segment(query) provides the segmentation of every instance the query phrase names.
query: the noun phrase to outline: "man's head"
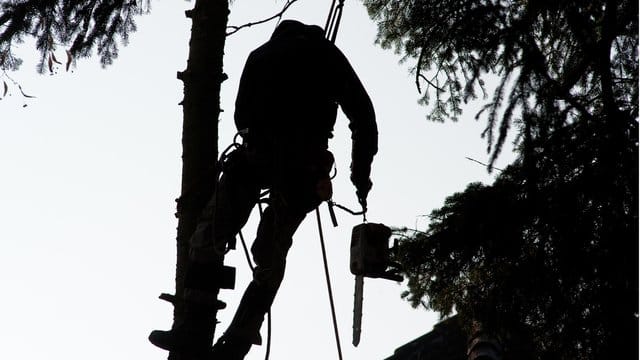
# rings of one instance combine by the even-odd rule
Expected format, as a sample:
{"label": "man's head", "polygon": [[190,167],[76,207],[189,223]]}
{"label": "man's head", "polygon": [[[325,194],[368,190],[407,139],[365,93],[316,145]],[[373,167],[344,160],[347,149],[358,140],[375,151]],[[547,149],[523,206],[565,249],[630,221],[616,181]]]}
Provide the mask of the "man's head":
{"label": "man's head", "polygon": [[324,38],[324,32],[322,28],[316,25],[307,25],[295,20],[284,20],[277,26],[272,35],[271,39],[290,38],[298,37],[319,38]]}

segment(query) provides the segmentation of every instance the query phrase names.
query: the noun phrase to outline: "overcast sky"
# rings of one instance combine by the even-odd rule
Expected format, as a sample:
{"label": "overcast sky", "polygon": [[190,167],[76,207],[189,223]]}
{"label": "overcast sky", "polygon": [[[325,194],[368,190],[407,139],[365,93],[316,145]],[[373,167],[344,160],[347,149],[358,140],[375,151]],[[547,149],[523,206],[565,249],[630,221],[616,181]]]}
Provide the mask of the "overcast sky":
{"label": "overcast sky", "polygon": [[[139,19],[137,31],[112,67],[101,69],[96,58],[78,60],[74,71],[39,76],[35,71],[37,53],[28,41],[19,49],[26,62],[19,72],[10,74],[33,99],[24,98],[8,78],[9,95],[0,102],[0,283],[3,289],[0,301],[0,358],[13,360],[54,359],[134,360],[166,358],[167,353],[151,345],[146,339],[151,329],[169,329],[173,318],[171,305],[156,298],[162,292],[174,292],[176,225],[174,199],[179,196],[181,168],[182,83],[176,80],[176,72],[186,67],[190,22],[183,15],[194,3],[171,0],[152,1],[152,13]],[[487,162],[486,141],[479,136],[485,123],[473,120],[477,106],[469,105],[459,123],[432,123],[424,119],[427,109],[417,104],[418,94],[409,68],[413,60],[401,65],[399,56],[374,44],[376,27],[359,1],[347,1],[337,42],[350,61],[369,92],[376,109],[380,136],[380,151],[374,161],[368,220],[389,225],[425,228],[427,221],[423,215],[442,205],[445,198],[473,181],[491,182],[494,176],[465,156]],[[321,208],[344,359],[384,359],[401,345],[431,330],[439,315],[412,307],[399,297],[405,286],[388,280],[366,279],[362,339],[357,349],[351,343],[354,280],[348,265],[351,228],[362,220],[338,211],[339,228],[332,228],[324,203]],[[285,278],[273,307],[272,359],[337,359],[315,217],[311,213],[294,237]],[[267,40],[275,26],[274,22],[241,31],[227,39],[224,68],[230,79],[223,84],[220,147],[230,144],[235,131],[231,115],[241,69],[249,52]],[[337,159],[338,176],[334,183],[334,201],[356,209],[357,201],[349,177],[350,136],[345,118],[340,114],[330,146]],[[238,267],[236,290],[222,290],[221,299],[230,305],[219,313],[218,335],[226,328],[251,274],[240,250],[227,257],[226,264]],[[284,2],[236,0],[231,8],[230,23],[236,25],[263,18],[277,12]],[[323,26],[331,1],[299,0],[284,17]],[[253,239],[257,217],[256,213],[244,230],[245,238]],[[247,360],[264,359],[264,347],[254,347]],[[495,165],[505,166],[511,158],[504,154]],[[62,48],[57,57],[65,58]]]}

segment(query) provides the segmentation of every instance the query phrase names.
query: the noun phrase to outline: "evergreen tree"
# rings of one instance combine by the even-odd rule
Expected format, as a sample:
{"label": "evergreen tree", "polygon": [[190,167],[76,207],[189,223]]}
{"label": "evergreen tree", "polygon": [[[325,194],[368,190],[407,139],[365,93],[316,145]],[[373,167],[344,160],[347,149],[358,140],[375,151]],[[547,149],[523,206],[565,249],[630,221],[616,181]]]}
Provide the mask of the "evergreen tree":
{"label": "evergreen tree", "polygon": [[13,46],[22,42],[25,37],[33,37],[36,41],[36,47],[40,54],[38,70],[42,74],[53,61],[58,61],[53,52],[59,47],[66,48],[68,65],[75,57],[89,57],[95,49],[104,66],[111,64],[118,55],[118,42],[127,44],[129,35],[136,30],[135,17],[149,11],[150,0],[140,4],[135,0],[105,1],[94,0],[90,1],[28,0],[11,0],[0,3],[0,67],[4,70],[17,70],[22,61],[13,54]]}
{"label": "evergreen tree", "polygon": [[[213,192],[213,188],[216,183],[214,165],[217,159],[218,121],[220,110],[220,86],[226,77],[222,69],[229,8],[227,0],[195,0],[194,8],[185,14],[192,20],[191,37],[186,71],[178,73],[178,78],[184,82],[183,117],[183,167],[181,193],[178,203],[178,219],[176,281],[176,294],[183,294],[185,266],[188,254],[189,239],[195,228],[198,217]],[[118,54],[118,42],[126,43],[129,35],[136,30],[135,17],[149,10],[149,0],[142,5],[135,0],[11,0],[0,3],[0,68],[4,71],[17,69],[22,61],[13,55],[13,46],[27,37],[34,37],[40,54],[39,72],[43,72],[53,62],[59,62],[53,52],[58,47],[67,49],[67,68],[75,58],[92,56],[95,50],[104,66],[111,64]],[[183,305],[176,301],[174,314],[175,322],[179,323],[183,315]],[[194,355],[171,353],[170,359],[189,359]],[[211,323],[211,328],[202,330],[208,332],[210,337],[214,336],[215,323]]]}
{"label": "evergreen tree", "polygon": [[[461,104],[481,93],[487,102],[476,118],[487,119],[485,131],[492,166],[510,130],[516,132],[517,161],[500,174],[493,185],[470,184],[465,191],[449,197],[442,208],[433,211],[427,233],[404,230],[398,260],[404,265],[409,287],[405,295],[415,305],[422,304],[445,315],[457,311],[469,322],[476,320],[502,337],[512,358],[599,359],[638,355],[638,2],[622,0],[592,1],[419,0],[364,0],[372,18],[379,22],[379,43],[417,61],[414,70],[418,87],[427,86],[421,102],[432,105],[428,117],[434,120],[456,119],[462,114]],[[499,78],[495,88],[488,89],[484,82],[491,77]]]}

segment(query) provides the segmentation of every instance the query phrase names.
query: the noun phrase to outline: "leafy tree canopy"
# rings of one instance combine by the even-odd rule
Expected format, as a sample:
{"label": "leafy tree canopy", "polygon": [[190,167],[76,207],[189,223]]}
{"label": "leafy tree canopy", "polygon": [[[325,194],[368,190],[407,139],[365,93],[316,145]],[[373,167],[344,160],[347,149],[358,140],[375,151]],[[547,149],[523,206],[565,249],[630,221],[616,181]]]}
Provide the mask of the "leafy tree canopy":
{"label": "leafy tree canopy", "polygon": [[[450,196],[442,207],[432,212],[430,226],[425,233],[403,230],[397,260],[404,265],[409,289],[404,295],[416,306],[421,304],[447,315],[456,310],[469,321],[479,321],[502,337],[512,358],[600,359],[638,353],[638,7],[637,1],[593,1],[417,0],[363,0],[379,27],[379,43],[417,61],[414,69],[418,86],[427,85],[422,101],[433,105],[428,117],[435,120],[456,119],[462,114],[461,104],[481,94],[489,100],[478,115],[488,121],[484,132],[493,165],[510,129],[516,130],[517,161],[500,174],[493,185],[470,184],[465,191]],[[500,79],[494,89],[487,89],[484,82],[491,75]]]}
{"label": "leafy tree canopy", "polygon": [[28,37],[33,37],[36,41],[36,47],[40,54],[38,71],[42,73],[55,62],[62,63],[55,56],[54,51],[59,47],[65,48],[67,57],[66,62],[68,67],[75,57],[89,57],[95,49],[103,66],[110,65],[118,55],[118,42],[127,43],[131,32],[136,31],[135,16],[148,12],[150,5],[150,0],[22,0],[9,0],[0,2],[0,66],[2,70],[17,70],[22,62],[13,52],[14,47]]}

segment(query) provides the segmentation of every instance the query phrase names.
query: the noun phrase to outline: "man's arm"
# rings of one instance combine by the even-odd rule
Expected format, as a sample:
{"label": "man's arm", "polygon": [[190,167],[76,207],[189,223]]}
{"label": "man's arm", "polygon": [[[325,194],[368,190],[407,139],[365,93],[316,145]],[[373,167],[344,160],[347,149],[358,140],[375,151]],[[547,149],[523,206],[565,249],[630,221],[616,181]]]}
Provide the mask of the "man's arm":
{"label": "man's arm", "polygon": [[236,98],[234,116],[234,120],[238,131],[250,128],[250,122],[253,116],[252,114],[253,106],[251,106],[252,102],[252,97],[254,92],[251,88],[252,86],[251,82],[255,81],[252,69],[252,56],[250,55],[247,60],[244,67],[240,78],[238,92]]}
{"label": "man's arm", "polygon": [[366,209],[366,199],[372,184],[370,179],[371,165],[374,156],[378,150],[378,134],[374,108],[371,100],[355,72],[344,55],[338,50],[342,71],[339,71],[343,77],[338,101],[343,111],[349,120],[349,127],[352,133],[352,149],[351,180],[357,190],[357,196],[362,205]]}

